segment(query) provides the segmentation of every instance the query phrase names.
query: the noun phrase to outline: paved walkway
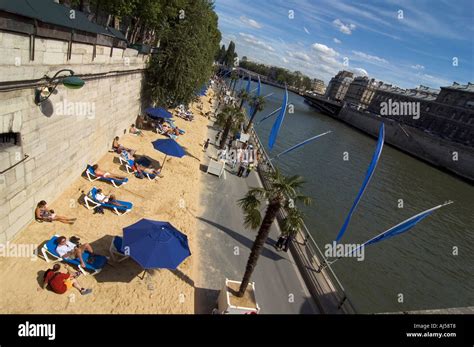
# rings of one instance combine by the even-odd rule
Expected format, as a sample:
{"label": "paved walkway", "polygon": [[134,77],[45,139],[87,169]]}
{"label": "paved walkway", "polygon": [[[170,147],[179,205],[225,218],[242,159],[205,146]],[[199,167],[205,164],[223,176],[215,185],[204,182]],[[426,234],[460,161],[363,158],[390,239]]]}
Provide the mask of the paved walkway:
{"label": "paved walkway", "polygon": [[[201,197],[204,212],[198,218],[198,243],[200,250],[200,261],[198,265],[201,278],[196,280],[196,313],[209,313],[215,305],[219,291],[223,286],[225,278],[241,281],[248,257],[257,232],[243,228],[243,214],[236,201],[243,197],[250,187],[261,186],[258,175],[253,171],[248,178],[240,178],[227,170],[221,178],[205,173],[210,157],[217,158],[217,149],[211,144],[207,150],[208,158],[201,164],[202,177],[205,187]],[[319,312],[301,277],[290,253],[278,252],[272,247],[279,235],[278,226],[274,223],[267,243],[260,256],[251,281],[255,281],[257,301],[261,309],[261,313],[274,314],[311,314]],[[210,128],[208,136],[212,143],[216,133],[215,129]]]}

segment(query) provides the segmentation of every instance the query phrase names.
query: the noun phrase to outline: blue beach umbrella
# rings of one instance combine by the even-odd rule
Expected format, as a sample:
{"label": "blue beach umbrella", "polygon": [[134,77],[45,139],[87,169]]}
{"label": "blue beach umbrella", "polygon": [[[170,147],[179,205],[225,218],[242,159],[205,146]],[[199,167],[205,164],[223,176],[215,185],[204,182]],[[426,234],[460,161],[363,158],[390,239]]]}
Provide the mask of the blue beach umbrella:
{"label": "blue beach umbrella", "polygon": [[145,108],[145,113],[150,117],[155,119],[160,118],[169,119],[173,118],[173,116],[170,112],[165,109],[161,107],[157,108],[150,107],[146,109]]}
{"label": "blue beach umbrella", "polygon": [[187,236],[179,231],[172,225],[169,222],[157,221],[146,219],[141,220],[123,229],[123,248],[126,253],[146,270],[158,268],[172,269],[176,269],[191,253],[189,248]]}
{"label": "blue beach umbrella", "polygon": [[186,154],[184,150],[175,140],[171,139],[159,139],[152,142],[154,148],[159,151],[165,154],[165,156],[162,167],[162,169],[165,163],[167,155],[180,158],[182,157]]}

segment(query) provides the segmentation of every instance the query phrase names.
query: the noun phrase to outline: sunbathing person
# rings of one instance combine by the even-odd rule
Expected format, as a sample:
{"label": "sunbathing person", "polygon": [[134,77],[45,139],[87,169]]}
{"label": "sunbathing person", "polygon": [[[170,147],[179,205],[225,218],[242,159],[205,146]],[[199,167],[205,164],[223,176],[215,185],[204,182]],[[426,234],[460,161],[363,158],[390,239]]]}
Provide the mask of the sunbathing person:
{"label": "sunbathing person", "polygon": [[135,124],[132,124],[129,131],[130,133],[138,136],[144,136],[144,135],[141,130],[137,129],[135,126]]}
{"label": "sunbathing person", "polygon": [[54,213],[54,210],[48,208],[46,201],[43,200],[38,203],[36,208],[35,211],[35,216],[36,220],[49,222],[58,221],[67,224],[74,224],[74,222],[78,219],[76,218],[70,218],[63,216],[59,216]]}
{"label": "sunbathing person", "polygon": [[119,144],[119,138],[117,135],[114,139],[112,146],[113,150],[119,154],[124,150],[128,152],[132,155],[134,155],[136,151],[137,150],[135,150],[128,148],[125,147]]}
{"label": "sunbathing person", "polygon": [[93,249],[88,243],[80,245],[77,245],[67,240],[65,236],[59,236],[56,241],[57,244],[56,251],[61,258],[72,259],[79,259],[81,266],[85,269],[85,264],[83,260],[83,256],[84,251],[87,251],[93,255]]}
{"label": "sunbathing person", "polygon": [[93,291],[91,289],[87,289],[80,286],[76,278],[82,273],[78,272],[73,274],[60,272],[60,264],[55,264],[52,269],[48,269],[45,273],[43,277],[43,286],[38,290],[44,289],[48,286],[54,292],[58,294],[63,294],[71,288],[74,287],[83,295],[89,294]]}
{"label": "sunbathing person", "polygon": [[163,177],[160,175],[161,171],[161,167],[160,167],[157,169],[156,169],[152,167],[147,167],[140,164],[136,162],[134,162],[132,166],[132,170],[140,174],[147,173],[145,174],[160,176],[158,177]]}
{"label": "sunbathing person", "polygon": [[177,128],[173,129],[172,127],[165,123],[163,123],[162,126],[163,131],[167,134],[170,134],[178,136],[180,135],[179,129]]}
{"label": "sunbathing person", "polygon": [[99,177],[103,177],[115,179],[120,180],[124,180],[125,178],[125,177],[109,173],[110,172],[106,172],[100,169],[99,168],[97,164],[96,164],[92,166],[93,171],[94,169],[94,174]]}
{"label": "sunbathing person", "polygon": [[121,204],[116,200],[115,195],[112,194],[108,195],[103,194],[103,193],[102,189],[97,189],[97,191],[95,197],[95,198],[98,202],[105,203],[121,207],[127,208],[128,207]]}

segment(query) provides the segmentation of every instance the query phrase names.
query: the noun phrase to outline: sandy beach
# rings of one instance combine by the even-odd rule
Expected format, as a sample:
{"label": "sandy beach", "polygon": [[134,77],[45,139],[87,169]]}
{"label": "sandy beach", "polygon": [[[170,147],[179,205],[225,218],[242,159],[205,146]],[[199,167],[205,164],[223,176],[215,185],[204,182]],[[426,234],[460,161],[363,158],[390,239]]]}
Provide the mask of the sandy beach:
{"label": "sandy beach", "polygon": [[[74,287],[61,296],[48,290],[39,290],[39,284],[42,280],[43,272],[54,265],[39,257],[0,257],[0,276],[2,284],[0,291],[0,313],[141,313],[189,314],[194,313],[194,279],[196,275],[195,264],[199,255],[196,248],[196,216],[199,210],[200,170],[204,155],[202,148],[208,129],[209,120],[201,114],[211,110],[210,98],[213,98],[213,91],[210,87],[207,96],[201,97],[203,111],[197,108],[198,102],[189,106],[195,117],[193,122],[188,122],[178,117],[174,118],[177,126],[186,131],[177,141],[188,153],[182,158],[168,158],[162,173],[164,177],[153,181],[136,178],[119,165],[118,156],[114,153],[106,153],[98,163],[101,168],[112,173],[129,177],[129,182],[119,189],[100,181],[90,182],[84,177],[80,177],[54,201],[48,201],[48,205],[58,214],[78,218],[74,225],[68,225],[57,222],[49,223],[32,222],[9,244],[34,244],[38,249],[54,234],[79,237],[83,243],[89,242],[97,253],[109,256],[109,246],[114,235],[122,235],[122,228],[134,223],[143,218],[170,222],[179,230],[187,235],[192,254],[175,271],[165,270],[154,270],[142,279],[138,276],[142,271],[139,265],[130,259],[117,263],[111,260],[98,276],[79,276],[81,287],[92,288],[93,294],[82,296]],[[87,194],[93,186],[100,187],[107,193],[115,194],[117,199],[134,202],[133,210],[123,216],[118,216],[108,209],[102,214],[95,214],[79,203],[82,193]],[[120,137],[120,144],[137,150],[137,156],[146,155],[149,159],[162,162],[165,156],[153,148],[151,141],[165,137],[145,130],[143,137],[127,134]],[[77,271],[64,263],[60,263],[63,270]]]}

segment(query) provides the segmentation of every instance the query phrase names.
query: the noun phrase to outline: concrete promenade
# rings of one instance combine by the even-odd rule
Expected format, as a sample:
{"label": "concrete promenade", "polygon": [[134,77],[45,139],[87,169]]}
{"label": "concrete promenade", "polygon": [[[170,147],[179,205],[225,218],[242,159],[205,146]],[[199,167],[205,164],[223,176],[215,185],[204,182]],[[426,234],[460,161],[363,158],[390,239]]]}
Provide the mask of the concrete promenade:
{"label": "concrete promenade", "polygon": [[[204,188],[201,196],[202,210],[198,217],[198,244],[200,251],[198,268],[200,275],[196,282],[196,313],[209,313],[213,308],[220,290],[223,286],[225,278],[240,281],[243,277],[250,250],[258,232],[243,227],[243,214],[236,201],[243,197],[250,187],[262,186],[258,176],[254,171],[246,178],[240,178],[227,169],[221,178],[206,173],[208,163],[211,157],[217,158],[217,148],[211,144],[208,149],[206,159],[201,165],[202,178]],[[274,223],[268,240],[260,256],[252,278],[255,281],[257,300],[263,314],[310,314],[319,313],[318,309],[306,287],[290,252],[277,252],[273,246],[279,234],[278,225]],[[216,130],[210,127],[208,136],[213,144]]]}

